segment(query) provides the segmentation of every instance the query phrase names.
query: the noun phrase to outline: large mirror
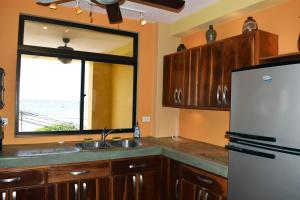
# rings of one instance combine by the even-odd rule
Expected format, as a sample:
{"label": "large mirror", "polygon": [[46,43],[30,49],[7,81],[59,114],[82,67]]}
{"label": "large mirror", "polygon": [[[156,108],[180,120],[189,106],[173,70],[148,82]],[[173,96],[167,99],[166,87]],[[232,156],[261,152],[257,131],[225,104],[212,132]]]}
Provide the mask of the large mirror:
{"label": "large mirror", "polygon": [[[72,24],[61,25],[61,21],[56,24],[57,20],[40,20],[40,18],[31,18],[27,16],[20,16],[20,27],[24,27],[24,32],[19,31],[19,37],[22,42],[19,46],[17,76],[18,81],[17,100],[16,132],[18,135],[27,134],[69,134],[98,133],[103,129],[113,129],[117,132],[127,132],[132,131],[136,116],[136,87],[137,63],[134,48],[134,42],[137,42],[137,35],[128,36],[128,31],[124,36],[120,30],[116,34],[115,30],[103,32],[89,29],[89,25],[86,29],[71,26]],[[65,43],[62,47],[54,48],[57,44],[59,38],[63,38]],[[107,42],[99,42],[105,35]],[[42,31],[46,34],[41,35]]]}

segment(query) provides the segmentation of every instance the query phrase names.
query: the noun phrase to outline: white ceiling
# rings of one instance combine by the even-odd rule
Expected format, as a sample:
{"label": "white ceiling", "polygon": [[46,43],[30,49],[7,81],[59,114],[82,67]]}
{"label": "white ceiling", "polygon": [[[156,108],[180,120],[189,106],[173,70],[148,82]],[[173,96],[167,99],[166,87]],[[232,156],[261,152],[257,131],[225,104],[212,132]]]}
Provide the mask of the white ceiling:
{"label": "white ceiling", "polygon": [[[168,23],[172,23],[178,20],[179,19],[189,15],[206,7],[221,0],[186,0],[184,9],[179,13],[176,13],[156,8],[139,4],[130,1],[126,1],[121,7],[122,8],[122,7],[139,10],[140,11],[145,12],[144,17],[147,21],[158,22]],[[139,13],[126,10],[126,9],[121,9],[123,17],[126,18],[130,18],[139,19],[140,17]],[[80,7],[85,10],[89,10],[90,6],[87,1],[89,0],[80,0]],[[92,9],[96,12],[105,13],[105,9],[97,7],[95,7]],[[75,4],[76,1],[68,3],[64,4],[61,5],[64,5],[74,7],[76,3]]]}

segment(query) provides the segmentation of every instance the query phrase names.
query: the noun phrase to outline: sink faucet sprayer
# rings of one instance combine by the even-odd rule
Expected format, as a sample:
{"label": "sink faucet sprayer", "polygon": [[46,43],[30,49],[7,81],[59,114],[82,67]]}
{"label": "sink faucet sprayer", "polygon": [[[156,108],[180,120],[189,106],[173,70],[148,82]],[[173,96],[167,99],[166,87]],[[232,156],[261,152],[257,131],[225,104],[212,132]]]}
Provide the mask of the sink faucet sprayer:
{"label": "sink faucet sprayer", "polygon": [[134,139],[135,139],[139,140],[141,136],[140,129],[138,123],[139,122],[137,122],[134,128],[134,132],[133,135]]}

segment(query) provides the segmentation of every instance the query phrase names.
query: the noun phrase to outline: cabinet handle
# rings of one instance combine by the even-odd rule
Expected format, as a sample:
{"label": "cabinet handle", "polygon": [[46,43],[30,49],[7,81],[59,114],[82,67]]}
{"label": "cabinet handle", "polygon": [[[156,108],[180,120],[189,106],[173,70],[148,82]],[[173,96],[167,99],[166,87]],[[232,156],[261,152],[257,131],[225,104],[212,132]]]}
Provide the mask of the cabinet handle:
{"label": "cabinet handle", "polygon": [[204,198],[204,200],[207,200],[208,198],[208,193],[206,191]]}
{"label": "cabinet handle", "polygon": [[173,96],[175,104],[179,103],[178,102],[178,99],[177,101],[178,97],[178,91],[179,90],[175,89]]}
{"label": "cabinet handle", "polygon": [[76,176],[86,174],[90,172],[87,170],[83,170],[81,171],[74,171],[70,172],[71,175]]}
{"label": "cabinet handle", "polygon": [[224,86],[223,97],[223,101],[224,105],[227,105],[228,101],[227,103],[228,91],[228,89],[226,85]]}
{"label": "cabinet handle", "polygon": [[78,198],[78,184],[74,184],[74,188],[75,194],[74,193],[75,196],[75,200],[79,199]]}
{"label": "cabinet handle", "polygon": [[179,89],[178,92],[178,100],[179,104],[182,104],[183,102],[183,97],[182,93],[183,93],[181,89]]}
{"label": "cabinet handle", "polygon": [[176,179],[175,186],[175,198],[178,199],[179,199],[179,179]]}
{"label": "cabinet handle", "polygon": [[135,197],[136,191],[136,176],[134,176],[132,177],[133,181],[133,193]]}
{"label": "cabinet handle", "polygon": [[147,166],[145,163],[144,164],[136,165],[129,165],[129,169],[143,168]]}
{"label": "cabinet handle", "polygon": [[6,200],[6,192],[3,192],[2,195],[2,200]]}
{"label": "cabinet handle", "polygon": [[139,177],[140,178],[139,181],[140,185],[139,183],[139,188],[140,196],[142,194],[143,190],[143,175],[140,174]]}
{"label": "cabinet handle", "polygon": [[15,177],[15,178],[1,179],[0,178],[0,183],[11,183],[16,182],[21,180],[21,177]]}
{"label": "cabinet handle", "polygon": [[205,178],[200,176],[196,176],[197,179],[202,182],[208,184],[213,184],[213,180]]}
{"label": "cabinet handle", "polygon": [[202,190],[200,189],[198,193],[198,195],[197,200],[201,200],[202,194]]}
{"label": "cabinet handle", "polygon": [[219,84],[217,91],[217,97],[216,95],[217,99],[217,104],[219,105],[223,104],[222,103],[220,99],[221,86]]}
{"label": "cabinet handle", "polygon": [[86,200],[86,192],[87,184],[85,182],[82,184],[83,190],[83,200]]}
{"label": "cabinet handle", "polygon": [[12,195],[13,200],[16,200],[17,196],[17,194],[15,190],[14,192],[13,190]]}

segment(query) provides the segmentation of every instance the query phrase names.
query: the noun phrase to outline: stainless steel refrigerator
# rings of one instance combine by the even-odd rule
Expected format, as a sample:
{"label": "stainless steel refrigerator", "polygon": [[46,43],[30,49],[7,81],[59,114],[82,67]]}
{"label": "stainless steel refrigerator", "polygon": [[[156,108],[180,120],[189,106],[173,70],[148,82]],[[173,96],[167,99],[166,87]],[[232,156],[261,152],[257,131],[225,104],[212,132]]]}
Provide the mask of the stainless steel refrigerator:
{"label": "stainless steel refrigerator", "polygon": [[229,151],[228,196],[228,200],[300,200],[300,63],[295,63],[267,66],[265,65],[238,71],[232,72],[232,93],[231,108],[230,131],[226,134],[230,137],[227,147]]}

